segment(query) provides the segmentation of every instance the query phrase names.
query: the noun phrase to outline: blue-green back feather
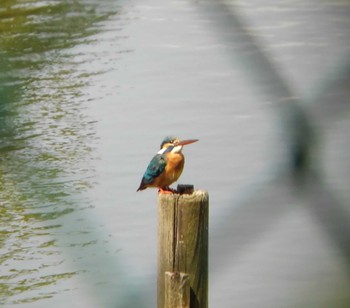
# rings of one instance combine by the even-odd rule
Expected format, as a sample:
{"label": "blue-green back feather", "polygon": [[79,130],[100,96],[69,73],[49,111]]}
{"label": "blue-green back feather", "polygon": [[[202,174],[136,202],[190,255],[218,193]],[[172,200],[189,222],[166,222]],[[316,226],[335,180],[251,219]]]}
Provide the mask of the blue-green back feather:
{"label": "blue-green back feather", "polygon": [[143,177],[145,184],[152,183],[156,177],[157,178],[164,170],[166,165],[167,159],[166,160],[166,155],[162,154],[156,154],[150,162],[143,176]]}
{"label": "blue-green back feather", "polygon": [[161,154],[156,154],[150,162],[144,174],[139,187],[137,191],[145,189],[147,185],[152,184],[157,177],[163,172],[166,166],[167,162],[167,160],[166,153],[170,152],[174,147],[175,146],[170,146]]}

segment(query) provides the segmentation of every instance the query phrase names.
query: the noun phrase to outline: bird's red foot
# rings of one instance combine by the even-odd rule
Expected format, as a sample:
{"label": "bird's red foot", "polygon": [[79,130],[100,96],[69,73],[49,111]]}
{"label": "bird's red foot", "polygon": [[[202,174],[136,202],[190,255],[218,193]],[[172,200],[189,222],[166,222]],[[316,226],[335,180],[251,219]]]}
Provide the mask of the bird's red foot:
{"label": "bird's red foot", "polygon": [[159,194],[173,194],[178,192],[176,190],[169,187],[164,187],[166,188],[159,188],[158,193]]}

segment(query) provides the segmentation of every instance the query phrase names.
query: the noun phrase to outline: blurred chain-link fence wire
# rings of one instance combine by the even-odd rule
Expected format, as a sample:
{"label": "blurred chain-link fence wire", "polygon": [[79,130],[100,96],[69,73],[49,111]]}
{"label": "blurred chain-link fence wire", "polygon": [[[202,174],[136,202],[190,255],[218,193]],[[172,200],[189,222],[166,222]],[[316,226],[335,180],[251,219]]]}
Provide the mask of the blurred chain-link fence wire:
{"label": "blurred chain-link fence wire", "polygon": [[[289,213],[297,211],[309,215],[311,224],[316,224],[320,233],[314,238],[308,234],[304,234],[309,241],[304,250],[312,249],[318,237],[324,237],[330,245],[322,248],[334,250],[336,255],[341,255],[340,267],[345,269],[345,279],[349,284],[350,264],[350,221],[348,200],[338,195],[326,175],[325,166],[325,154],[327,142],[327,130],[349,112],[350,94],[350,58],[347,50],[343,57],[334,57],[331,53],[328,60],[329,64],[316,86],[310,84],[307,91],[303,93],[291,85],[281,67],[277,66],[269,53],[256,35],[250,31],[252,27],[240,13],[240,6],[235,1],[209,1],[198,4],[198,9],[210,19],[215,32],[225,43],[234,45],[238,42],[245,48],[233,49],[232,57],[245,68],[246,76],[261,89],[261,97],[272,102],[280,122],[280,146],[284,148],[285,162],[271,166],[273,176],[264,180],[255,186],[246,188],[252,192],[239,206],[232,207],[231,215],[226,217],[220,232],[214,235],[214,249],[219,252],[214,267],[221,267],[223,271],[236,262],[242,262],[241,256],[250,247],[257,246],[259,242],[265,243],[264,237],[274,225],[281,224],[279,231],[283,230],[283,224],[288,225]],[[283,262],[277,261],[265,283],[275,289],[266,291],[268,287],[258,286],[264,281],[264,277],[259,277],[259,267],[255,266],[257,277],[245,281],[259,281],[250,289],[252,298],[243,300],[238,297],[250,296],[248,290],[243,296],[233,291],[237,298],[237,303],[232,302],[232,307],[314,307],[319,305],[323,307],[347,307],[350,303],[350,296],[345,293],[324,298],[322,280],[326,279],[328,268],[320,272],[312,272],[307,279],[314,280],[317,290],[317,280],[320,279],[319,289],[315,295],[312,290],[304,290],[298,294],[293,290],[298,284],[305,285],[305,276],[301,277],[290,275],[290,271],[301,272],[307,267],[301,259],[304,253],[289,253],[294,249],[300,249],[290,234],[281,232],[280,238],[290,249],[283,257],[293,260],[289,269],[279,268]],[[323,5],[329,10],[329,17],[340,14],[340,10],[334,10],[336,3],[328,5],[310,1],[304,7]],[[280,303],[281,298],[277,293],[282,291],[278,284],[284,285],[284,291],[291,293],[289,302]],[[349,158],[349,143],[345,141],[346,147],[335,150],[346,154],[340,157]],[[232,276],[237,275],[242,279],[242,273],[255,275],[246,270],[229,271]],[[342,13],[348,16],[350,2],[343,2]],[[349,162],[345,160],[336,162],[348,170]],[[311,16],[305,23],[305,29],[316,20]],[[332,29],[322,35],[333,35]],[[257,3],[264,11],[264,3]],[[305,262],[319,262],[319,259],[310,260]],[[233,284],[228,288],[233,290],[237,287]],[[229,237],[230,240],[220,241],[220,239]],[[280,9],[283,10],[284,4],[280,3]],[[344,131],[340,138],[346,138]],[[348,187],[349,182],[343,184]],[[311,231],[306,227],[306,232]]]}

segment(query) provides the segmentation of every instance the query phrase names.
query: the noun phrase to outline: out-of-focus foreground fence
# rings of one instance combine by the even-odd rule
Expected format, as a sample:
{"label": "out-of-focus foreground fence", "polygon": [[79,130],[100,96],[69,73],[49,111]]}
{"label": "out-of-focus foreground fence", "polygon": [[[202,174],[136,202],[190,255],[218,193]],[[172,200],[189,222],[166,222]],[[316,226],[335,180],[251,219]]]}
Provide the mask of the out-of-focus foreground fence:
{"label": "out-of-focus foreground fence", "polygon": [[[340,45],[338,51],[328,55],[315,84],[311,82],[303,85],[298,89],[270,52],[269,46],[262,44],[263,39],[254,31],[254,17],[241,15],[241,11],[248,11],[250,5],[260,6],[262,17],[287,12],[293,15],[293,4],[280,3],[273,7],[258,3],[246,5],[232,1],[210,1],[199,5],[201,13],[211,15],[213,28],[222,39],[233,44],[240,42],[245,48],[231,50],[234,61],[246,67],[246,75],[252,83],[260,85],[262,98],[272,102],[280,121],[280,146],[285,149],[285,161],[274,168],[273,176],[248,189],[248,197],[232,210],[231,216],[227,217],[220,234],[215,234],[211,248],[222,252],[214,264],[224,270],[228,264],[238,263],[230,273],[237,285],[231,284],[226,290],[232,289],[232,307],[345,307],[350,305],[349,287],[350,257],[350,243],[349,170],[350,146],[347,134],[350,128],[349,116],[350,106],[350,65],[349,48]],[[350,3],[336,1],[332,3],[309,1],[302,4],[306,18],[302,23],[305,31],[313,39],[327,43],[326,37],[343,35],[332,28],[327,29],[322,22],[348,16],[350,12]],[[230,237],[231,247],[216,244],[220,239]],[[298,54],[296,58],[303,64],[303,54]],[[267,262],[256,265],[265,258],[272,258]],[[316,9],[320,15],[307,14]],[[296,15],[292,19],[297,23],[300,16]],[[312,37],[312,32],[324,40]],[[312,288],[307,282],[314,281]],[[314,74],[320,71],[318,66]],[[289,43],[287,36],[285,44]],[[322,15],[329,18],[322,19]]]}

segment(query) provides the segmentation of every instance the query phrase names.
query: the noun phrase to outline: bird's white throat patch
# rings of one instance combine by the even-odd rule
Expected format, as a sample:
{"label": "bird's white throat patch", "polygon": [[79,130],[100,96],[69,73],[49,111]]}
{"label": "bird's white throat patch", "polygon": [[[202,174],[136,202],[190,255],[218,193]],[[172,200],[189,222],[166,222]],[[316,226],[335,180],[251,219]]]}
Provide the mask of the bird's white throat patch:
{"label": "bird's white throat patch", "polygon": [[[181,145],[177,146],[175,146],[171,151],[171,153],[180,153],[182,150],[183,146]],[[159,154],[163,154],[167,149],[168,148],[164,148],[160,150],[156,153]]]}
{"label": "bird's white throat patch", "polygon": [[180,153],[182,150],[183,146],[179,145],[181,146],[175,146],[171,151],[171,153]]}

